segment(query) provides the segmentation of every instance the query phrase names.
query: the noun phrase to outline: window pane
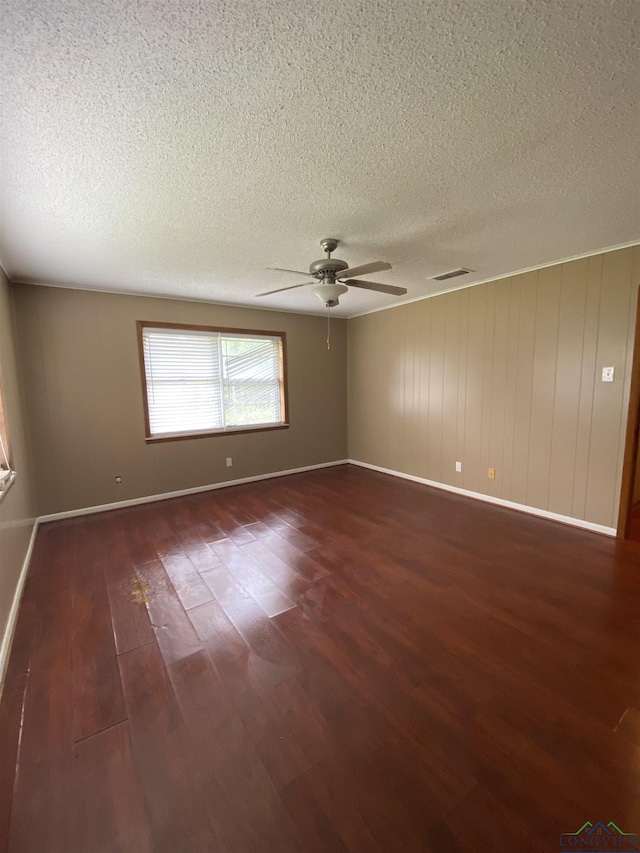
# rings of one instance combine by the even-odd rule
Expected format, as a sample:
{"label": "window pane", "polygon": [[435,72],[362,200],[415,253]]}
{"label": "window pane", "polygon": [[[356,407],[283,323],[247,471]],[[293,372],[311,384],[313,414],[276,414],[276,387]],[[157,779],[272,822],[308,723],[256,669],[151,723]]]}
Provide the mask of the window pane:
{"label": "window pane", "polygon": [[6,424],[5,408],[3,392],[2,379],[0,374],[0,483],[6,478],[6,472],[11,471],[10,452]]}
{"label": "window pane", "polygon": [[224,336],[222,340],[222,353],[226,426],[254,425],[282,422],[280,383],[280,340],[273,338],[259,338]]}
{"label": "window pane", "polygon": [[219,335],[184,331],[145,329],[143,337],[144,346],[150,433],[154,435],[181,432],[192,432],[221,429],[224,425],[222,416],[219,349]]}

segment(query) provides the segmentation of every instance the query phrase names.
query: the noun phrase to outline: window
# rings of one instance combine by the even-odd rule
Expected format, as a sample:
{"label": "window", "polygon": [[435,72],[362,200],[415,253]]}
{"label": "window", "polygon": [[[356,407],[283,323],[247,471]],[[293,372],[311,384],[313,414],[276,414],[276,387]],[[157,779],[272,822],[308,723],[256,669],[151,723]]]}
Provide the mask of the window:
{"label": "window", "polygon": [[209,327],[138,322],[138,327],[142,366],[147,440],[155,440],[241,431],[282,428],[287,426],[285,367],[285,333],[268,333]]}
{"label": "window", "polygon": [[13,480],[14,474],[10,460],[9,446],[7,434],[5,410],[1,378],[0,376],[0,497],[4,494]]}

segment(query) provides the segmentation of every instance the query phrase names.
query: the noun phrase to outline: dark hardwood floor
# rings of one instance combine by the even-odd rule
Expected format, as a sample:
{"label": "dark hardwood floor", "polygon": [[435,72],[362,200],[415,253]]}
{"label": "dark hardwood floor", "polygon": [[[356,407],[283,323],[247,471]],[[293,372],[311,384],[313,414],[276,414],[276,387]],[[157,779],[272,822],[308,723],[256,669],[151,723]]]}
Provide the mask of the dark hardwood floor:
{"label": "dark hardwood floor", "polygon": [[352,467],[344,466],[44,525],[38,534],[0,707],[0,847],[18,853],[146,853],[267,853],[410,853],[414,851],[557,851],[560,833],[576,832],[586,821],[613,821],[626,832],[640,831],[640,543],[624,543]]}
{"label": "dark hardwood floor", "polygon": [[640,502],[632,508],[629,521],[628,538],[636,542],[640,543]]}

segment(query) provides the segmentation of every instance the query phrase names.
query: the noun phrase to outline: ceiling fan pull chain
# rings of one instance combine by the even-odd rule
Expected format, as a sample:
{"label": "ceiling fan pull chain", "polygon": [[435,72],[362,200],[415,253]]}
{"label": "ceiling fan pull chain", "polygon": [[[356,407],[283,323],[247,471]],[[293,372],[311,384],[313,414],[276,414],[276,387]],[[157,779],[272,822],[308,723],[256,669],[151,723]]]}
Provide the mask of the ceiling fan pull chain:
{"label": "ceiling fan pull chain", "polygon": [[331,349],[330,326],[330,308],[327,308],[327,349],[329,350]]}

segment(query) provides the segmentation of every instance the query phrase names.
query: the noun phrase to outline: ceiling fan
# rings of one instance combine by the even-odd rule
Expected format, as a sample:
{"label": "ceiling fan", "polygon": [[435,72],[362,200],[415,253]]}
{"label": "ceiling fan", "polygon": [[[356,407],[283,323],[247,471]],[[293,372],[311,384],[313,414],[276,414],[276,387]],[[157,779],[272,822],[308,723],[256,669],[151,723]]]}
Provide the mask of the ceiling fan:
{"label": "ceiling fan", "polygon": [[[358,281],[356,277],[380,271],[391,269],[391,264],[379,261],[350,268],[346,261],[338,259],[331,259],[331,253],[337,248],[339,241],[332,238],[320,240],[320,244],[328,257],[312,262],[307,273],[293,270],[277,268],[269,268],[275,271],[290,273],[315,279],[320,282],[313,287],[311,292],[323,301],[328,309],[339,305],[339,296],[347,292],[349,286],[396,295],[403,295],[408,292],[405,288],[368,281]],[[305,286],[312,282],[303,283],[258,294],[256,296],[261,297]]]}

